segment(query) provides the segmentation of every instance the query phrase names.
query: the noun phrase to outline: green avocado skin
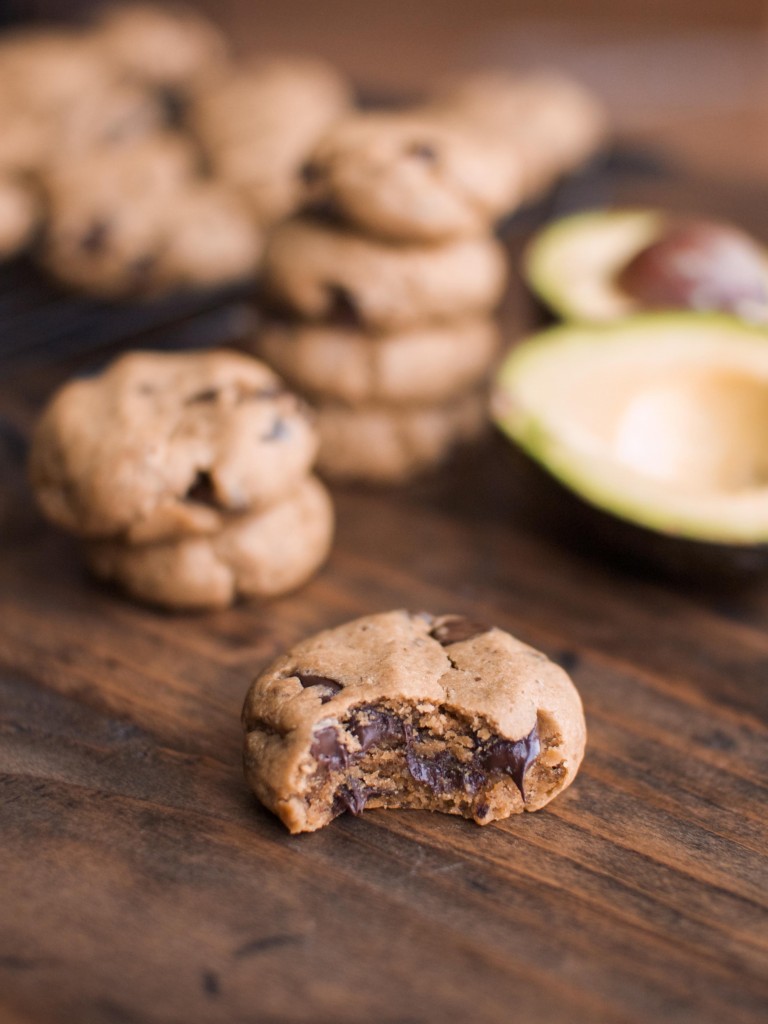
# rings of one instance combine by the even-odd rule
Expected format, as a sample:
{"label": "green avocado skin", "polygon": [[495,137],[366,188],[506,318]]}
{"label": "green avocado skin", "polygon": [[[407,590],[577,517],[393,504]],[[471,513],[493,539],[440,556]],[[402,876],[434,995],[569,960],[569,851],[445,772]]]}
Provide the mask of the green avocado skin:
{"label": "green avocado skin", "polygon": [[515,469],[528,492],[529,501],[537,506],[541,514],[537,518],[538,526],[559,543],[603,562],[613,569],[620,569],[635,575],[665,580],[678,586],[718,592],[729,589],[743,589],[760,582],[768,571],[768,544],[734,545],[695,540],[663,534],[618,517],[581,499],[577,493],[565,487],[532,457],[519,448],[507,445],[507,457],[517,461]]}

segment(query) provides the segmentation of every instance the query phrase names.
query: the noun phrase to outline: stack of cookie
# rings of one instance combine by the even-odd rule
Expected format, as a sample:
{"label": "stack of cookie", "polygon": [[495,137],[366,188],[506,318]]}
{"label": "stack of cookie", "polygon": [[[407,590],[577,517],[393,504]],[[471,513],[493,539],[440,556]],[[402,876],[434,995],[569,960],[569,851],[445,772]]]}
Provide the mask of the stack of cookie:
{"label": "stack of cookie", "polygon": [[[505,255],[493,233],[495,221],[588,155],[602,137],[602,113],[592,98],[568,81],[541,78],[538,85],[483,76],[455,84],[423,107],[389,113],[361,113],[339,120],[332,126],[304,166],[308,213],[281,224],[269,239],[264,264],[265,298],[280,317],[264,327],[254,349],[315,404],[321,438],[319,466],[328,477],[397,483],[438,462],[458,440],[474,435],[486,421],[483,386],[498,349],[498,331],[491,314],[505,287]],[[556,130],[563,118],[570,132]]]}
{"label": "stack of cookie", "polygon": [[187,609],[225,607],[240,597],[270,597],[292,590],[307,580],[327,557],[333,530],[333,510],[326,490],[310,472],[317,450],[317,437],[306,408],[265,365],[243,354],[222,351],[197,353],[130,353],[116,360],[100,375],[70,382],[54,396],[36,429],[31,452],[31,478],[41,509],[54,523],[85,539],[86,560],[96,575],[115,582],[134,597],[157,605]]}

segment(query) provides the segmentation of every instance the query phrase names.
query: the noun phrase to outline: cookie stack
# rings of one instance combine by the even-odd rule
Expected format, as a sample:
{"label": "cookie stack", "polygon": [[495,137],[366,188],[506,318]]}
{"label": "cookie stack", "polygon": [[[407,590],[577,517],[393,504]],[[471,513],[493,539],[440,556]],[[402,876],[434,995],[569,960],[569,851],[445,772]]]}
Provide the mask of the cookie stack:
{"label": "cookie stack", "polygon": [[[560,91],[547,80],[545,91],[520,86],[484,78],[457,83],[423,107],[391,113],[358,113],[335,122],[303,168],[308,212],[279,226],[269,240],[264,262],[264,297],[280,317],[267,324],[253,345],[256,351],[311,400],[317,411],[321,442],[319,466],[328,477],[397,483],[440,461],[456,442],[476,434],[485,423],[484,382],[498,350],[498,331],[491,314],[506,286],[505,253],[493,234],[494,222],[589,152],[601,136],[593,102],[568,83]],[[566,122],[584,107],[581,130],[571,130],[569,146],[551,126],[553,102],[559,113],[566,104]]]}
{"label": "cookie stack", "polygon": [[119,358],[100,375],[70,382],[56,394],[42,416],[33,439],[30,468],[33,487],[44,514],[56,524],[85,539],[85,558],[96,575],[114,581],[135,598],[167,607],[191,609],[225,607],[238,598],[271,597],[292,590],[307,580],[326,558],[332,537],[333,513],[329,495],[310,471],[317,451],[317,436],[305,406],[261,363],[243,354],[223,351],[196,353],[130,353]]}

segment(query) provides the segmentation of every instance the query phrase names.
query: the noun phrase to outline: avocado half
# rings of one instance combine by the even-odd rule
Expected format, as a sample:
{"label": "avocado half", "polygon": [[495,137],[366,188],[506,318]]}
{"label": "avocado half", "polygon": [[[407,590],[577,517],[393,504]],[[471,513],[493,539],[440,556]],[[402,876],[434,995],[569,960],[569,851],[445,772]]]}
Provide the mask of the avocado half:
{"label": "avocado half", "polygon": [[665,539],[696,546],[707,560],[717,551],[731,551],[748,571],[768,565],[768,333],[728,316],[684,313],[646,314],[605,326],[560,326],[543,332],[522,343],[507,357],[497,376],[493,404],[495,423],[536,463],[584,503],[607,514],[606,525],[618,519],[659,541]]}
{"label": "avocado half", "polygon": [[706,313],[724,311],[756,323],[768,322],[768,251],[740,228],[726,222],[679,216],[657,209],[594,210],[569,216],[549,224],[534,236],[523,255],[523,274],[530,288],[552,311],[564,319],[594,323],[603,323],[650,310],[688,309]]}

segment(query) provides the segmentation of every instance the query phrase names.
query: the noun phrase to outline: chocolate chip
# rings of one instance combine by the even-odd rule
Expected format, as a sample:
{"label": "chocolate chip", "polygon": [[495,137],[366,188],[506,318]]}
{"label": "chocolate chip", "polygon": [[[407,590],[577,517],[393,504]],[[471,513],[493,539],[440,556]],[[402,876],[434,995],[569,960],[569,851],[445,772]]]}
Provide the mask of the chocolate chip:
{"label": "chocolate chip", "polygon": [[349,762],[349,753],[346,748],[339,743],[337,731],[333,726],[328,726],[315,732],[313,742],[310,748],[310,753],[320,765],[326,768],[333,768],[346,767]]}
{"label": "chocolate chip", "polygon": [[88,231],[81,238],[79,244],[82,251],[95,255],[103,252],[106,247],[110,232],[109,223],[105,220],[96,220],[91,225]]}
{"label": "chocolate chip", "polygon": [[427,143],[423,143],[415,142],[410,145],[406,151],[408,155],[429,162],[436,162],[438,155],[437,150],[431,145]]}
{"label": "chocolate chip", "polygon": [[350,778],[347,783],[338,789],[334,796],[332,810],[333,814],[340,814],[347,810],[358,817],[363,811],[370,793],[356,778]]}
{"label": "chocolate chip", "polygon": [[357,738],[361,746],[360,754],[364,753],[373,746],[386,742],[395,742],[404,740],[404,727],[402,721],[395,716],[387,712],[373,709],[359,709],[355,716],[350,722],[348,727],[350,732]]}
{"label": "chocolate chip", "polygon": [[448,646],[452,644],[472,639],[489,631],[491,627],[484,623],[471,620],[465,617],[457,616],[444,618],[429,634],[443,646]]}
{"label": "chocolate chip", "polygon": [[185,500],[218,508],[218,503],[216,497],[212,479],[209,472],[201,470],[197,472],[195,479],[188,489],[185,495]]}
{"label": "chocolate chip", "polygon": [[211,388],[197,393],[186,400],[186,404],[206,403],[215,401],[217,398],[219,393],[217,389]]}
{"label": "chocolate chip", "polygon": [[292,674],[300,681],[302,687],[307,688],[316,687],[320,688],[320,697],[321,703],[325,703],[331,700],[333,696],[343,688],[341,684],[337,681],[327,677],[319,675],[299,673],[297,672]]}
{"label": "chocolate chip", "polygon": [[155,93],[165,121],[167,126],[171,128],[180,128],[184,125],[185,119],[190,103],[189,99],[181,92],[169,85],[164,85],[157,88]]}
{"label": "chocolate chip", "polygon": [[541,747],[537,723],[527,737],[515,741],[499,739],[493,741],[481,751],[476,759],[485,771],[501,771],[511,776],[521,794],[525,799],[523,780],[527,769],[539,754]]}
{"label": "chocolate chip", "polygon": [[284,439],[290,435],[290,430],[285,420],[280,417],[276,417],[269,431],[260,437],[262,441],[279,441]]}
{"label": "chocolate chip", "polygon": [[299,176],[303,183],[307,185],[311,185],[317,183],[323,176],[323,169],[319,163],[310,160],[306,162],[300,167]]}
{"label": "chocolate chip", "polygon": [[361,318],[357,305],[351,293],[341,285],[330,284],[326,287],[328,298],[328,316],[333,323],[344,326],[360,326]]}

